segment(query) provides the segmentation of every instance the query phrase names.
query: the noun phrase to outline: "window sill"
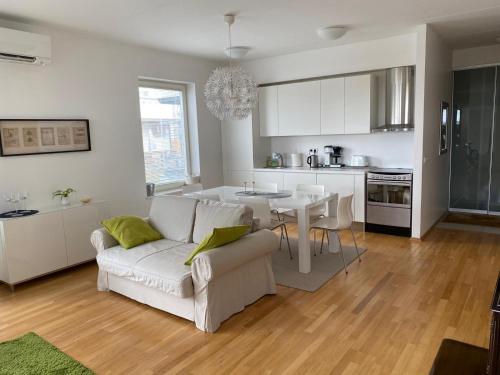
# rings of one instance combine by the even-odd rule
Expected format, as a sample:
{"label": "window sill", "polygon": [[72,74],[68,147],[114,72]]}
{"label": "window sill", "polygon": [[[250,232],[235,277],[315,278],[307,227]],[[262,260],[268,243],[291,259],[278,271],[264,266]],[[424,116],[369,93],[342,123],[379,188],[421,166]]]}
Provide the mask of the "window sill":
{"label": "window sill", "polygon": [[172,189],[155,192],[154,196],[147,197],[147,199],[151,199],[158,196],[173,195],[182,195],[182,191],[183,191],[182,187],[177,187],[179,188],[174,188]]}

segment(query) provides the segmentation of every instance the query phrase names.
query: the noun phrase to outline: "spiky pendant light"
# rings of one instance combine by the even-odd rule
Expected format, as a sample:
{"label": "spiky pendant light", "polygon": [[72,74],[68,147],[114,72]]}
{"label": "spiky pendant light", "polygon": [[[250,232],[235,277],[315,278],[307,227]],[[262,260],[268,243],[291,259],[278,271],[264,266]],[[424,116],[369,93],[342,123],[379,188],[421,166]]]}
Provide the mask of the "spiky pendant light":
{"label": "spiky pendant light", "polygon": [[234,66],[232,62],[231,26],[235,19],[235,15],[225,15],[224,20],[228,26],[229,52],[229,63],[227,66],[217,67],[210,75],[205,85],[204,92],[206,100],[206,105],[212,114],[221,120],[232,119],[244,119],[249,116],[256,105],[257,101],[257,86],[251,75],[239,66]]}

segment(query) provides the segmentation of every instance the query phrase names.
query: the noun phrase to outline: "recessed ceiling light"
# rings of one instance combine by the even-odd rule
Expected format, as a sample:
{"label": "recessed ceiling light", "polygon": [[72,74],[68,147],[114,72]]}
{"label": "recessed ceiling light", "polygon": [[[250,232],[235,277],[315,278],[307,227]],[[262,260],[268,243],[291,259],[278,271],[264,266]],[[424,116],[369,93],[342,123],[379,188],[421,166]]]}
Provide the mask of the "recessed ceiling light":
{"label": "recessed ceiling light", "polygon": [[328,26],[330,27],[325,27],[317,29],[317,33],[320,38],[327,40],[333,40],[337,39],[341,37],[346,33],[347,29],[346,27],[342,26]]}
{"label": "recessed ceiling light", "polygon": [[246,46],[234,46],[230,48],[226,48],[224,51],[227,56],[232,58],[239,59],[243,57],[248,53],[251,48]]}

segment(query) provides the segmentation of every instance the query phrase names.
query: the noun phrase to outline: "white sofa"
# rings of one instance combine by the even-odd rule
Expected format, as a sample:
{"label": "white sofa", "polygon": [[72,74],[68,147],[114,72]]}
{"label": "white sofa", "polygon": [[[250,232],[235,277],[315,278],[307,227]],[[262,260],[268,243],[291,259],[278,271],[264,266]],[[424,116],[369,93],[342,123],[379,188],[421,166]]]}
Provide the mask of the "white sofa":
{"label": "white sofa", "polygon": [[266,294],[275,294],[276,290],[270,254],[279,247],[278,237],[269,230],[261,230],[251,233],[232,243],[200,254],[194,259],[191,266],[183,265],[188,256],[201,240],[216,227],[221,227],[242,224],[252,224],[253,211],[247,206],[183,197],[165,196],[154,198],[152,204],[148,221],[163,235],[164,239],[144,244],[128,250],[123,249],[103,228],[92,232],[91,241],[98,253],[96,258],[99,267],[98,282],[98,290],[103,291],[111,290],[143,303],[193,321],[199,329],[208,332],[215,332],[222,322]]}

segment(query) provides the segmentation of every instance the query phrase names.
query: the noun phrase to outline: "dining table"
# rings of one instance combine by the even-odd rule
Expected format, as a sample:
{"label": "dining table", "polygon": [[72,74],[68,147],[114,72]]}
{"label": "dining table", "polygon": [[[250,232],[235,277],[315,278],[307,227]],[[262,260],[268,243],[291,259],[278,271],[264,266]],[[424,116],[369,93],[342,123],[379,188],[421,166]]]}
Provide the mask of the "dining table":
{"label": "dining table", "polygon": [[299,272],[304,273],[311,273],[311,244],[309,232],[310,230],[310,217],[309,210],[315,206],[327,204],[328,208],[328,212],[335,215],[338,201],[338,194],[331,193],[317,194],[306,192],[286,190],[280,190],[276,192],[270,192],[255,188],[251,189],[235,186],[220,186],[189,193],[185,195],[202,198],[207,197],[219,197],[220,201],[233,202],[238,201],[238,198],[242,196],[268,199],[272,209],[285,209],[296,210],[297,223],[298,229],[298,242]]}

